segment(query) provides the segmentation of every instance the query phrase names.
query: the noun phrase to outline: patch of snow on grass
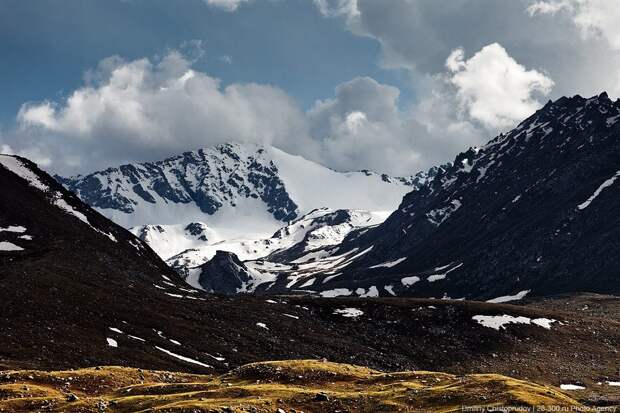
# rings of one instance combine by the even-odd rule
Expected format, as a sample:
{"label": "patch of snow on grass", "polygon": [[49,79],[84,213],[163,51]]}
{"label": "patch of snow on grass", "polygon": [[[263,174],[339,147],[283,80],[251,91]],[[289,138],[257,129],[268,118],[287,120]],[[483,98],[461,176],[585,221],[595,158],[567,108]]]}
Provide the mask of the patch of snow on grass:
{"label": "patch of snow on grass", "polygon": [[542,318],[532,319],[532,323],[539,326],[549,330],[550,328],[551,330],[551,324],[557,320],[552,319]]}
{"label": "patch of snow on grass", "polygon": [[[433,274],[427,277],[427,281],[430,282],[434,282],[436,281],[445,279],[449,273],[459,268],[464,264],[462,263],[459,264],[442,273]],[[446,268],[446,266],[442,267],[439,268]]]}
{"label": "patch of snow on grass", "polygon": [[585,388],[584,386],[573,384],[561,384],[560,386],[561,390],[584,390]]}
{"label": "patch of snow on grass", "polygon": [[1,243],[0,241],[0,251],[22,251],[25,249],[10,242],[6,241],[2,241]]}
{"label": "patch of snow on grass", "polygon": [[351,318],[356,318],[364,314],[365,313],[361,310],[356,308],[346,308],[342,309],[338,309],[334,310],[333,314],[340,315],[344,317]]}
{"label": "patch of snow on grass", "polygon": [[439,226],[446,220],[463,205],[460,200],[452,200],[447,206],[443,208],[439,208],[431,211],[426,214],[428,221],[437,226]]}
{"label": "patch of snow on grass", "polygon": [[613,176],[601,184],[596,190],[586,201],[576,207],[580,210],[587,208],[601,193],[605,189],[611,186],[617,179],[620,175],[620,171],[617,171]]}
{"label": "patch of snow on grass", "polygon": [[109,327],[109,331],[110,330],[117,333],[122,334],[124,334],[120,329],[112,327]]}
{"label": "patch of snow on grass", "polygon": [[336,288],[336,289],[319,292],[322,297],[331,298],[341,296],[348,296],[352,295],[353,292],[351,290],[344,288]]}
{"label": "patch of snow on grass", "polygon": [[359,288],[355,291],[359,296],[364,298],[369,297],[377,297],[380,295],[376,286],[372,286],[368,289],[367,293],[364,288]]}
{"label": "patch of snow on grass", "polygon": [[140,342],[144,342],[146,341],[142,338],[132,335],[129,335],[127,336],[135,340],[142,341]]}
{"label": "patch of snow on grass", "polygon": [[370,268],[381,268],[385,267],[386,268],[390,268],[395,266],[399,264],[407,259],[407,257],[403,257],[392,261],[386,262],[369,267]]}
{"label": "patch of snow on grass", "polygon": [[405,286],[410,286],[420,281],[420,278],[416,276],[411,276],[409,277],[405,277],[401,279],[401,283]]}
{"label": "patch of snow on grass", "polygon": [[396,296],[396,294],[393,289],[393,285],[388,285],[384,286],[384,289],[393,296]]}
{"label": "patch of snow on grass", "polygon": [[111,338],[106,338],[108,346],[116,348],[118,347],[118,345],[117,341]]}
{"label": "patch of snow on grass", "polygon": [[313,285],[316,279],[315,278],[311,278],[299,287],[299,288],[303,288],[308,287]]}
{"label": "patch of snow on grass", "polygon": [[264,329],[269,330],[269,329],[265,323],[257,322],[256,325],[257,326]]}
{"label": "patch of snow on grass", "polygon": [[163,348],[156,346],[155,347],[156,349],[165,353],[173,357],[178,359],[189,363],[199,365],[208,368],[212,368],[212,366],[190,358],[177,354]]}
{"label": "patch of snow on grass", "polygon": [[504,315],[491,316],[485,315],[477,315],[472,317],[473,320],[477,321],[480,325],[498,330],[505,329],[506,324],[525,324],[527,325],[534,324],[547,329],[551,329],[551,324],[557,320],[543,318],[531,319],[527,317],[521,316],[516,317],[504,314]]}
{"label": "patch of snow on grass", "polygon": [[224,357],[216,356],[212,355],[208,353],[203,353],[210,357],[218,361],[222,362],[226,360]]}
{"label": "patch of snow on grass", "polygon": [[487,300],[487,302],[492,303],[501,303],[520,300],[524,298],[531,290],[524,290],[514,295],[504,296],[499,297],[489,300]]}
{"label": "patch of snow on grass", "polygon": [[340,273],[332,275],[331,275],[324,278],[322,282],[324,284],[337,277],[342,274]]}
{"label": "patch of snow on grass", "polygon": [[3,228],[4,227],[0,227],[0,232],[22,233],[26,232],[26,228],[22,226],[10,226]]}

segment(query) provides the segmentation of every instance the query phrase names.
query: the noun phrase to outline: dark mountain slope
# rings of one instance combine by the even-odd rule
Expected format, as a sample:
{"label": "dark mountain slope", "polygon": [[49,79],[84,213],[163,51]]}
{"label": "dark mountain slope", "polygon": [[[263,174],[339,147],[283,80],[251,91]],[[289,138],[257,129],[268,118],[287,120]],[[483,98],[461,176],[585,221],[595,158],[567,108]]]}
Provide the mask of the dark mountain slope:
{"label": "dark mountain slope", "polygon": [[580,97],[564,98],[551,102],[506,135],[501,135],[480,149],[472,149],[457,156],[454,164],[425,186],[406,195],[398,210],[380,226],[344,243],[337,254],[357,248],[361,251],[373,247],[342,271],[343,275],[327,283],[324,288],[381,286],[392,283],[398,294],[420,296],[481,298],[488,299],[529,290],[532,296],[575,291],[620,293],[620,180],[615,181],[620,175],[620,101],[612,102],[605,94],[589,99]]}

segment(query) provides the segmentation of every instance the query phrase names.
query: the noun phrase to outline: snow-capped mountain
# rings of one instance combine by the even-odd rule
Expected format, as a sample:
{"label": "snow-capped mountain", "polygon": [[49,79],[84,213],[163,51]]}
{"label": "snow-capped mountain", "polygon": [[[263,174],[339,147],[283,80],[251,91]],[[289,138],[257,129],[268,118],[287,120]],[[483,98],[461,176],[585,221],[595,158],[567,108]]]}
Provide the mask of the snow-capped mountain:
{"label": "snow-capped mountain", "polygon": [[[559,384],[566,376],[566,367],[577,361],[589,368],[579,369],[576,378],[591,383],[616,376],[618,363],[614,351],[620,336],[613,314],[615,304],[610,297],[580,297],[572,303],[550,300],[548,306],[512,306],[470,302],[426,300],[317,300],[311,297],[221,297],[188,287],[145,243],[92,209],[31,162],[22,158],[0,155],[0,367],[8,371],[0,374],[3,390],[9,388],[9,400],[3,396],[4,411],[45,410],[50,406],[56,411],[92,410],[81,393],[71,401],[64,393],[41,395],[28,377],[41,378],[43,385],[52,375],[37,370],[73,370],[54,374],[63,392],[81,388],[85,375],[76,376],[76,369],[85,368],[97,378],[95,389],[105,385],[96,366],[133,366],[169,379],[161,370],[208,373],[211,377],[257,361],[291,359],[325,359],[341,362],[364,363],[386,371],[454,369],[455,359],[462,371],[510,374],[520,378],[545,376]],[[265,290],[273,281],[261,281],[275,272],[259,272],[222,251],[204,265],[214,277],[208,281],[215,290],[235,288],[238,279],[248,292],[257,285]],[[341,213],[335,211],[324,213],[325,221],[339,222]],[[126,376],[131,383],[140,384],[140,369]],[[24,375],[19,394],[15,393],[15,375]],[[594,312],[577,311],[586,303]],[[529,360],[515,372],[514,363]],[[313,395],[309,393],[309,404],[318,405]],[[187,228],[188,233],[199,233],[201,228]],[[564,351],[568,341],[576,350]],[[348,233],[362,233],[367,227]],[[316,245],[312,236],[308,245]]]}
{"label": "snow-capped mountain", "polygon": [[[271,237],[256,240],[238,239],[216,241],[217,238],[205,241],[200,245],[185,250],[167,259],[167,263],[181,274],[187,277],[187,281],[194,287],[224,293],[251,292],[259,283],[255,280],[239,280],[232,284],[236,287],[226,291],[209,284],[213,281],[202,278],[202,285],[195,268],[209,261],[220,253],[231,252],[225,262],[237,262],[260,259],[269,256],[270,262],[289,262],[308,251],[337,246],[353,231],[378,225],[387,218],[390,212],[372,212],[357,210],[334,210],[327,208],[321,208],[312,211],[275,232]],[[192,242],[192,238],[187,236],[179,238],[178,227],[169,228],[155,225],[143,239],[162,255],[170,247]],[[261,276],[256,270],[253,274],[262,279],[274,279],[271,275]],[[176,239],[178,243],[169,242]],[[195,223],[190,225],[199,226]]]}
{"label": "snow-capped mountain", "polygon": [[206,224],[202,222],[192,222],[187,224],[171,225],[147,225],[130,228],[130,231],[139,238],[144,241],[164,260],[169,258],[183,251],[217,243],[222,241],[220,235]]}
{"label": "snow-capped mountain", "polygon": [[212,258],[217,250],[233,252],[242,260],[257,259],[278,251],[287,250],[296,245],[305,248],[314,248],[322,246],[339,244],[352,229],[376,225],[384,221],[391,211],[335,210],[328,208],[318,208],[278,229],[272,236],[256,239],[240,238],[226,239],[215,229],[202,222],[193,222],[186,225],[149,225],[134,227],[129,230],[146,243],[161,257],[169,261],[173,267],[177,268],[198,266]]}
{"label": "snow-capped mountain", "polygon": [[396,178],[367,171],[353,172],[337,172],[298,156],[294,156],[273,147],[250,144],[225,144],[182,154],[159,162],[130,164],[72,178],[58,178],[67,188],[75,192],[80,198],[117,223],[127,228],[145,225],[186,225],[192,222],[203,222],[219,232],[223,240],[241,237],[254,239],[270,235],[285,223],[293,220],[317,208],[328,207],[334,209],[359,209],[373,211],[394,211],[404,194],[427,181],[428,175],[422,174],[406,178]]}
{"label": "snow-capped mountain", "polygon": [[[257,292],[270,293],[298,290],[329,296],[409,295],[441,298],[446,297],[508,301],[526,296],[581,291],[620,293],[620,179],[620,101],[611,101],[605,93],[589,99],[577,96],[550,102],[509,133],[500,135],[481,148],[472,148],[458,155],[452,165],[440,170],[433,179],[405,196],[398,209],[383,224],[365,231],[353,231],[339,246],[306,251],[306,256],[282,261],[276,256],[244,263],[249,270],[258,271],[265,282],[255,287]],[[199,278],[207,279],[212,275],[205,265]]]}

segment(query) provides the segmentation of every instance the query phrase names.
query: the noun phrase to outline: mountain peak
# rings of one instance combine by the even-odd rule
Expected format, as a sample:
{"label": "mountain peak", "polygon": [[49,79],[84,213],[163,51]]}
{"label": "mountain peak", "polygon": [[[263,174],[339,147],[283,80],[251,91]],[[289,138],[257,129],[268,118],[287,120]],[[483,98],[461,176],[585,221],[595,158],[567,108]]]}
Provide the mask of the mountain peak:
{"label": "mountain peak", "polygon": [[[263,224],[272,226],[265,233],[272,233],[280,227],[282,222],[288,222],[315,208],[326,207],[339,209],[394,210],[404,194],[426,181],[425,174],[403,178],[367,172],[338,172],[299,156],[292,155],[269,145],[230,142],[185,153],[159,161],[124,165],[73,178],[57,178],[63,184],[105,215],[127,227],[151,224],[177,224],[204,220],[209,216],[208,223],[219,221],[231,226],[244,217],[258,216]],[[251,232],[253,224],[245,220],[244,229]]]}

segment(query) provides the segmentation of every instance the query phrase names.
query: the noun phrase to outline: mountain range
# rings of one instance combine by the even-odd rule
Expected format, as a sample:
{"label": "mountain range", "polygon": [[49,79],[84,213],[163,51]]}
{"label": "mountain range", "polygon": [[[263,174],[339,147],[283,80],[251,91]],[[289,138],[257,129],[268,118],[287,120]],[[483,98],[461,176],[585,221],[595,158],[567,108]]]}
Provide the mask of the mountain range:
{"label": "mountain range", "polygon": [[[457,156],[454,163],[438,167],[412,187],[390,177],[378,187],[409,191],[391,213],[374,209],[348,208],[352,205],[295,209],[295,217],[280,222],[277,230],[254,238],[226,238],[207,222],[214,214],[200,212],[200,220],[145,224],[131,231],[105,217],[30,161],[16,156],[0,155],[0,370],[0,407],[28,404],[29,408],[61,410],[86,394],[75,377],[99,377],[110,369],[73,370],[60,374],[17,369],[69,369],[105,365],[214,374],[226,372],[216,393],[234,398],[238,388],[228,388],[224,380],[252,369],[265,372],[251,378],[254,386],[267,385],[276,378],[303,387],[305,378],[268,370],[270,364],[241,365],[269,360],[313,359],[296,365],[320,365],[320,359],[363,365],[385,371],[440,370],[455,374],[498,373],[556,386],[579,396],[580,403],[596,406],[617,405],[620,395],[617,390],[620,305],[614,296],[574,293],[581,290],[617,293],[618,199],[620,104],[603,95],[592,98],[565,98],[551,102],[512,131]],[[155,373],[161,383],[175,380],[169,372],[126,371],[139,381]],[[125,184],[121,178],[106,183],[112,201]],[[64,377],[46,388],[46,396],[36,397],[45,377]],[[129,220],[143,208],[135,198],[134,212],[113,211]],[[161,198],[152,208],[163,210],[174,201]],[[139,390],[149,394],[156,390],[152,381]],[[558,389],[547,388],[548,395],[563,397]],[[192,394],[191,399],[210,398],[212,394]],[[124,397],[122,403],[141,401],[140,397]],[[375,174],[354,173],[355,177],[381,177]],[[132,395],[134,385],[117,391]],[[157,394],[157,406],[170,405]],[[188,394],[176,384],[165,391],[179,391]],[[521,382],[516,388],[520,393],[530,385]],[[334,411],[319,403],[316,411]],[[259,214],[269,210],[261,200]],[[166,263],[159,255],[174,254]],[[193,200],[184,206],[199,209]],[[393,380],[404,373],[388,373]],[[234,205],[219,207],[234,212]],[[246,202],[242,194],[235,206]],[[216,248],[219,241],[228,251]]]}
{"label": "mountain range", "polygon": [[[131,230],[150,245],[195,287],[226,294],[251,293],[266,294],[297,293],[327,296],[389,296],[446,297],[505,301],[536,295],[581,291],[620,293],[620,282],[618,197],[616,180],[620,175],[618,137],[620,133],[620,103],[603,94],[588,99],[576,96],[549,103],[509,132],[457,155],[453,162],[401,179],[369,172],[340,173],[270,147],[230,144],[188,153],[160,162],[125,166],[61,181],[87,202],[123,225],[143,224]],[[224,230],[223,221],[241,223],[242,228]],[[260,207],[247,209],[251,202],[258,202]],[[143,225],[155,216],[160,222]],[[275,220],[279,230],[266,223]]]}
{"label": "mountain range", "polygon": [[[540,303],[529,307],[453,300],[335,298],[327,300],[307,296],[269,297],[248,296],[224,297],[188,287],[143,241],[89,207],[31,162],[21,157],[0,155],[0,305],[0,369],[59,369],[106,365],[209,373],[224,372],[250,362],[284,359],[326,359],[390,370],[449,370],[460,374],[487,371],[555,383],[596,381],[603,377],[613,380],[617,365],[610,355],[620,338],[615,319],[616,309],[608,305],[605,297],[584,297],[580,303],[589,303],[594,312],[575,314],[565,302]],[[590,348],[588,354],[563,350],[569,340],[577,349]],[[205,265],[215,265],[222,260],[217,256]],[[607,317],[600,316],[598,308],[608,309]],[[339,212],[331,212],[332,219],[340,219]],[[527,358],[517,371],[514,366]],[[593,339],[591,327],[598,333]]]}
{"label": "mountain range", "polygon": [[404,194],[426,182],[429,178],[425,172],[409,177],[394,177],[369,171],[349,172],[338,172],[298,156],[291,155],[274,147],[251,144],[230,143],[189,152],[157,162],[128,164],[82,176],[67,178],[57,177],[68,189],[77,194],[84,201],[114,221],[127,228],[142,225],[186,224],[207,220],[211,226],[223,228],[229,238],[243,226],[242,236],[261,231],[274,232],[284,223],[291,221],[316,208],[357,209],[373,211],[394,210]]}
{"label": "mountain range", "polygon": [[[163,259],[171,261],[176,268],[182,262],[195,266],[206,262],[219,250],[230,251],[241,255],[242,259],[260,258],[275,250],[277,244],[268,240],[286,224],[321,209],[348,210],[353,217],[365,212],[372,216],[372,223],[379,223],[378,217],[386,218],[397,206],[404,194],[428,181],[440,168],[408,177],[394,177],[369,171],[349,172],[338,172],[298,156],[294,156],[273,147],[250,144],[231,143],[189,152],[157,162],[130,164],[71,178],[56,177],[67,188],[104,215],[123,226],[148,243]],[[345,226],[341,225],[336,231],[340,233],[339,239],[344,238]],[[348,225],[352,227],[363,224],[355,219]]]}
{"label": "mountain range", "polygon": [[[441,168],[432,178],[406,195],[396,211],[380,225],[351,231],[339,245],[276,252],[262,259],[244,262],[249,274],[257,272],[256,278],[269,281],[256,288],[258,292],[275,294],[293,290],[325,296],[413,296],[443,298],[447,297],[504,301],[521,299],[527,295],[544,295],[578,291],[620,293],[620,219],[617,213],[620,201],[616,179],[620,176],[620,102],[610,100],[606,94],[587,99],[577,96],[550,102],[507,134],[500,135],[485,145],[459,154],[452,163]],[[207,280],[214,275],[207,263],[195,278]],[[238,270],[234,266],[229,269],[233,278]]]}

